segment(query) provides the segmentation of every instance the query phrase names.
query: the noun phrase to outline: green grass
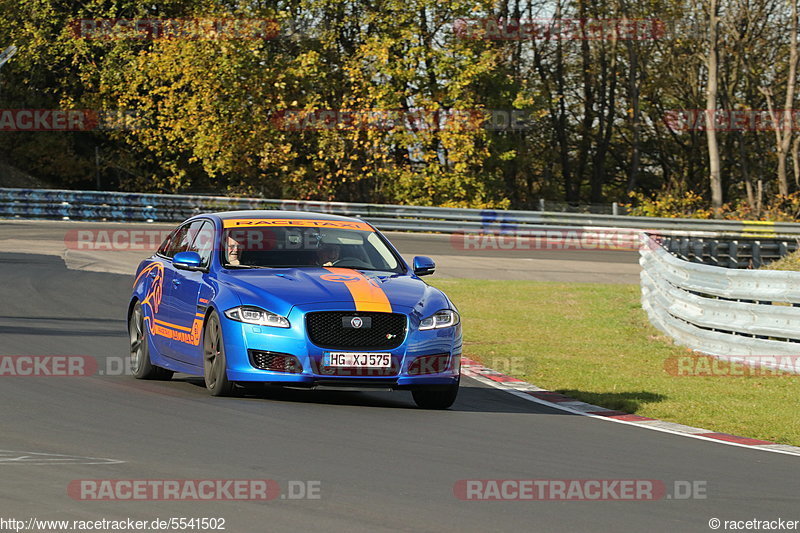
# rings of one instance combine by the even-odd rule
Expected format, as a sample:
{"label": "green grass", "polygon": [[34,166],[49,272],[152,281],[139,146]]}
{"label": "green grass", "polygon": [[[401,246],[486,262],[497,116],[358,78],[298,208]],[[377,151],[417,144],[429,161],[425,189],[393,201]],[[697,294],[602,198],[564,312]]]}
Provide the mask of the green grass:
{"label": "green grass", "polygon": [[543,282],[463,280],[436,280],[434,285],[446,291],[461,311],[465,336],[464,355],[495,369],[548,389],[558,391],[583,401],[609,408],[712,430],[787,444],[800,445],[800,420],[796,408],[800,376],[758,377],[696,377],[674,376],[664,368],[667,358],[692,355],[687,349],[678,347],[649,324],[639,302],[641,289],[635,285],[569,284]]}

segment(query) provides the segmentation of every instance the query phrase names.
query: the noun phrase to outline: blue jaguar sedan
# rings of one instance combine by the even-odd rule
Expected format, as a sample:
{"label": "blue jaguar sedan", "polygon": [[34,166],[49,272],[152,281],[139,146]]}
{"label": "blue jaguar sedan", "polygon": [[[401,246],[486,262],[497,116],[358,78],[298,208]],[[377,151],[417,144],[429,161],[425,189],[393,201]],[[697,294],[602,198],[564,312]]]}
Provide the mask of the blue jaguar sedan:
{"label": "blue jaguar sedan", "polygon": [[459,389],[462,340],[461,321],[455,306],[444,293],[419,279],[434,272],[436,266],[430,258],[417,256],[409,266],[386,238],[370,224],[355,218],[304,212],[266,211],[239,211],[198,215],[182,223],[164,241],[154,255],[139,264],[128,309],[131,367],[136,378],[169,380],[175,371],[203,377],[207,388],[213,396],[224,396],[256,384],[312,389],[377,390],[409,390],[419,408],[446,409],[454,403]]}

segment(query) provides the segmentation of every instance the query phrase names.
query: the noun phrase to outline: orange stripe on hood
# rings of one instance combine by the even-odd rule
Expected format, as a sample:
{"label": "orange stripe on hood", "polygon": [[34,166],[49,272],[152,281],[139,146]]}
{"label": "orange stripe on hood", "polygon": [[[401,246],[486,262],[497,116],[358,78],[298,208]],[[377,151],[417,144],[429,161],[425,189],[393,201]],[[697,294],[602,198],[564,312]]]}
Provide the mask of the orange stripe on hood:
{"label": "orange stripe on hood", "polygon": [[356,306],[356,311],[375,312],[392,312],[391,305],[387,296],[377,283],[369,279],[362,274],[352,269],[346,268],[341,268],[331,267],[325,269],[333,274],[342,277],[336,282],[343,282],[350,292]]}

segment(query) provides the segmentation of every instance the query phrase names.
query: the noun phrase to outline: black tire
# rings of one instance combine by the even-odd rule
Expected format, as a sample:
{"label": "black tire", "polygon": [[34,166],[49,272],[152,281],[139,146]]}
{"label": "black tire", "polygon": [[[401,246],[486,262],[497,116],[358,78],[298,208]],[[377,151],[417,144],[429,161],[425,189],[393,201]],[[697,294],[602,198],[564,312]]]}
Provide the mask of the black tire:
{"label": "black tire", "polygon": [[141,304],[137,301],[130,315],[128,326],[130,345],[130,367],[133,374],[137,379],[162,380],[170,380],[174,372],[151,364],[149,349],[149,333],[144,324],[144,317]]}
{"label": "black tire", "polygon": [[227,364],[220,322],[216,313],[212,311],[206,322],[203,333],[203,352],[204,376],[206,387],[212,396],[229,396],[233,390],[234,385],[227,377]]}
{"label": "black tire", "polygon": [[440,390],[432,390],[422,389],[412,390],[413,398],[418,407],[425,409],[431,409],[442,410],[451,407],[455,401],[458,394],[460,379],[454,384],[446,389]]}

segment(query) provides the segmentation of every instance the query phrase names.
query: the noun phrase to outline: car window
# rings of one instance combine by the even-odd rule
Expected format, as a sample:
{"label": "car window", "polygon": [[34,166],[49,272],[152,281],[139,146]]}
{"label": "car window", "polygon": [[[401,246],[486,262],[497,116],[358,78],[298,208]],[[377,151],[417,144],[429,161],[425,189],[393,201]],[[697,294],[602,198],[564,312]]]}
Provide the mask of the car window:
{"label": "car window", "polygon": [[[208,221],[204,221],[197,231],[190,247],[187,251],[196,251],[200,256],[204,267],[209,265],[214,246],[214,229],[212,223]],[[194,223],[189,229],[189,234],[194,233]]]}
{"label": "car window", "polygon": [[166,251],[163,255],[166,257],[171,259],[175,254],[185,250],[191,242],[188,238],[189,224],[185,224],[177,229],[175,233],[173,234],[167,247]]}
{"label": "car window", "polygon": [[191,247],[194,240],[205,221],[200,220],[185,224],[178,228],[170,240],[165,253],[163,255],[171,259],[178,253],[188,251],[192,251]]}
{"label": "car window", "polygon": [[167,256],[167,255],[171,241],[177,232],[179,228],[177,228],[170,233],[164,240],[158,249],[157,253],[163,256]]}
{"label": "car window", "polygon": [[376,255],[372,257],[372,262],[378,265],[382,264],[384,270],[394,270],[398,268],[398,264],[397,260],[391,252],[381,241],[377,233],[373,233],[368,236],[367,241],[372,245],[366,249]]}

